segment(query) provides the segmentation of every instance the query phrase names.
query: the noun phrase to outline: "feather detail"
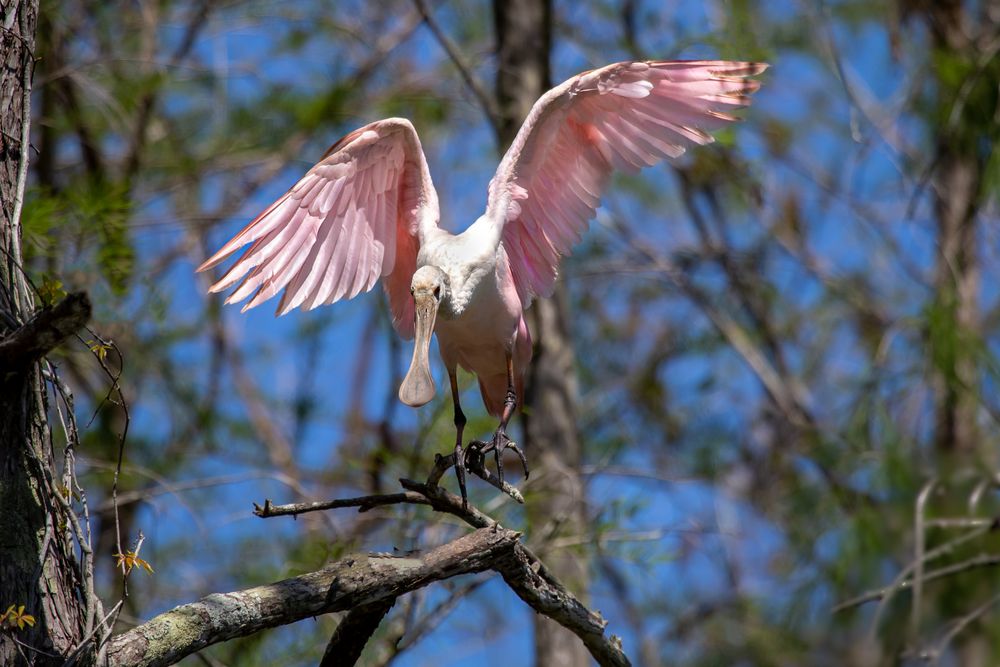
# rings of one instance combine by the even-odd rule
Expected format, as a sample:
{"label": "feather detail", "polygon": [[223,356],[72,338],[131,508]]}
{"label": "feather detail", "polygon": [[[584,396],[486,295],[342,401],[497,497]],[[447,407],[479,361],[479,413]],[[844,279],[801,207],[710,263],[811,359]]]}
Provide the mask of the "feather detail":
{"label": "feather detail", "polygon": [[[371,290],[381,275],[386,277],[386,290],[394,313],[405,313],[410,302],[409,285],[419,248],[418,230],[423,221],[437,222],[439,215],[437,198],[415,129],[404,119],[389,119],[372,123],[343,137],[284,195],[266,209],[197,269],[202,272],[218,265],[248,243],[250,247],[209,290],[215,293],[239,284],[226,303],[238,302],[252,296],[243,309],[254,308],[284,290],[276,312],[280,316],[298,307],[309,309]],[[393,318],[401,334],[412,333],[412,326]]]}
{"label": "feather detail", "polygon": [[525,305],[533,296],[551,294],[561,256],[567,254],[582,235],[600,203],[600,198],[614,169],[634,171],[683,154],[687,146],[713,142],[709,131],[738,120],[725,111],[747,105],[761,83],[748,78],[762,73],[768,65],[759,63],[720,61],[649,61],[619,63],[577,75],[547,93],[536,102],[490,183],[487,218],[502,227],[502,240],[519,297]]}

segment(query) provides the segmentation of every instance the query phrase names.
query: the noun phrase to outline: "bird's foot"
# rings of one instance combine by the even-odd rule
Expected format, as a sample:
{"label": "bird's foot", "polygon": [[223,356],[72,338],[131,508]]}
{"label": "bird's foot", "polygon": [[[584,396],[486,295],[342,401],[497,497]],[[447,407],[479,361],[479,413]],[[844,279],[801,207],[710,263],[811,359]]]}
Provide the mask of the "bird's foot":
{"label": "bird's foot", "polygon": [[521,463],[525,479],[529,478],[529,471],[525,455],[519,446],[512,440],[507,435],[503,428],[498,428],[491,440],[485,447],[480,450],[481,454],[484,455],[492,450],[497,470],[497,476],[502,486],[504,480],[503,455],[508,449],[513,451],[518,457]]}
{"label": "bird's foot", "polygon": [[462,499],[462,504],[463,510],[468,510],[468,503],[466,483],[466,458],[472,451],[471,445],[468,451],[463,449],[461,442],[457,442],[455,448],[455,463],[454,465]]}

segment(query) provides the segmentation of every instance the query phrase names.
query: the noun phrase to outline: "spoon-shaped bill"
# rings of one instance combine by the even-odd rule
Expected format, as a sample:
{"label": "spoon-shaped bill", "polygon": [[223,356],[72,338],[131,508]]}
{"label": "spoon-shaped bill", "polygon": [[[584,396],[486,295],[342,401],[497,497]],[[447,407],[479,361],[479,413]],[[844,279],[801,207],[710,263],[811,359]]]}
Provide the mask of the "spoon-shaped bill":
{"label": "spoon-shaped bill", "polygon": [[399,397],[402,402],[413,407],[419,407],[433,399],[436,390],[428,359],[430,343],[436,318],[438,303],[430,294],[417,294],[415,298],[415,332],[414,351],[410,367],[399,389]]}

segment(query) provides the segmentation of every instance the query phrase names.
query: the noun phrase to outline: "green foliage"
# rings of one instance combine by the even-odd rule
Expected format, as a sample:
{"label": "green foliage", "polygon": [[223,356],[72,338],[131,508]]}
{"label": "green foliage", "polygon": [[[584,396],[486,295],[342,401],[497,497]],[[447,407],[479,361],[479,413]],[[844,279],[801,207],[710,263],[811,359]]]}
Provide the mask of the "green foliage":
{"label": "green foliage", "polygon": [[44,275],[38,289],[43,305],[53,305],[67,294],[61,281],[48,275]]}
{"label": "green foliage", "polygon": [[[76,246],[97,268],[114,295],[123,296],[129,288],[134,272],[135,252],[128,228],[132,207],[128,191],[124,186],[84,180],[57,192],[46,188],[32,188],[27,194],[23,220],[25,255],[29,266],[45,266],[66,258],[66,246]],[[48,277],[51,281],[59,282],[57,278]]]}
{"label": "green foliage", "polygon": [[934,76],[927,101],[933,115],[933,123],[942,130],[943,140],[955,145],[955,149],[961,152],[976,155],[985,163],[993,153],[995,144],[1000,135],[1000,126],[997,122],[996,112],[1000,107],[1000,58],[987,58],[976,50],[965,52],[950,49],[938,48],[933,50],[930,62]]}

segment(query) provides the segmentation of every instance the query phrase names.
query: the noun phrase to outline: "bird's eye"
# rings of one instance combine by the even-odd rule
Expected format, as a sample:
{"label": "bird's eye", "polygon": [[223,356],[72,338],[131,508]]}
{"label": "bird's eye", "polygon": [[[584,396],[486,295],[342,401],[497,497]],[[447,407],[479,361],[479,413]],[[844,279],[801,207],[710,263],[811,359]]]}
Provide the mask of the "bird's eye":
{"label": "bird's eye", "polygon": [[410,290],[411,296],[414,295],[415,291],[413,287],[411,286]]}
{"label": "bird's eye", "polygon": [[434,296],[436,299],[440,298],[440,289],[441,291],[440,285],[435,287],[434,292]]}

